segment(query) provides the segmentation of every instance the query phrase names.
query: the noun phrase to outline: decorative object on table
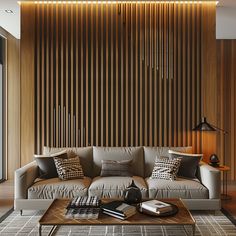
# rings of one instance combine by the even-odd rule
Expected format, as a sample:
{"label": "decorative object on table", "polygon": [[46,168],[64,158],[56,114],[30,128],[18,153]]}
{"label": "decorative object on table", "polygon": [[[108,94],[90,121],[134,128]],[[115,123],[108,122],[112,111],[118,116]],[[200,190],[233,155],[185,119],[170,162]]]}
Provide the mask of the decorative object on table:
{"label": "decorative object on table", "polygon": [[142,196],[141,191],[135,184],[133,179],[131,185],[127,187],[124,191],[124,201],[129,204],[133,204],[140,203],[142,199]]}
{"label": "decorative object on table", "polygon": [[100,207],[101,200],[96,196],[77,196],[79,197],[74,197],[70,202],[67,207],[67,209],[70,208],[87,207]]}
{"label": "decorative object on table", "polygon": [[102,208],[103,213],[117,218],[123,220],[124,220],[136,214],[136,207],[134,206],[129,205],[121,201],[114,201],[101,205],[101,210]]}
{"label": "decorative object on table", "polygon": [[79,196],[72,199],[66,208],[67,210],[65,214],[65,218],[70,219],[97,219],[99,215],[100,209],[100,199],[96,196],[92,196],[86,197],[88,196],[82,197],[83,196]]}
{"label": "decorative object on table", "polygon": [[212,154],[210,157],[210,161],[209,164],[214,167],[219,167],[219,159],[217,155],[216,154]]}
{"label": "decorative object on table", "polygon": [[98,219],[99,214],[100,210],[99,208],[76,208],[74,209],[68,209],[65,215],[65,218],[68,219]]}

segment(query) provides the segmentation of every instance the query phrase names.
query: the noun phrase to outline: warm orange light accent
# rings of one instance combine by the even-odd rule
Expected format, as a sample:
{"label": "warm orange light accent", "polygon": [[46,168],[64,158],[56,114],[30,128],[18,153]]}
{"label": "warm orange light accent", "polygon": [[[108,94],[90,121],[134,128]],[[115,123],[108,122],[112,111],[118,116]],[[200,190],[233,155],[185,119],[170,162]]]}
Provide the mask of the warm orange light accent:
{"label": "warm orange light accent", "polygon": [[75,1],[49,1],[43,0],[45,1],[18,1],[18,4],[26,3],[35,4],[127,4],[125,3],[132,4],[147,4],[151,3],[160,4],[200,4],[205,3],[203,4],[210,3],[214,3],[217,5],[219,1],[192,1],[194,0],[188,1],[119,1],[121,0],[115,1],[108,1],[104,0],[92,1],[91,0],[85,1],[79,1],[81,0]]}

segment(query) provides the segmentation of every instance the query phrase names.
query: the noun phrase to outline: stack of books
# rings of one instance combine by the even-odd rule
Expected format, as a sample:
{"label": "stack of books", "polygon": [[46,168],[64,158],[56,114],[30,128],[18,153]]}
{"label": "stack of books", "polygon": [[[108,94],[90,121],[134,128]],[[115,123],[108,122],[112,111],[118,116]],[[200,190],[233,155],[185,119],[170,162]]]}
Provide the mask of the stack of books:
{"label": "stack of books", "polygon": [[113,201],[106,204],[101,205],[101,208],[104,214],[115,217],[119,219],[124,220],[136,214],[136,207],[134,206],[129,205],[121,201]]}
{"label": "stack of books", "polygon": [[70,219],[97,219],[99,215],[100,209],[100,199],[97,199],[99,198],[95,196],[93,197],[83,197],[79,196],[81,197],[76,197],[71,200],[67,207],[67,212],[66,210],[65,218]]}
{"label": "stack of books", "polygon": [[154,213],[158,215],[159,215],[172,211],[172,206],[170,204],[157,200],[151,200],[143,202],[140,204],[141,210],[142,211],[147,213],[149,212]]}

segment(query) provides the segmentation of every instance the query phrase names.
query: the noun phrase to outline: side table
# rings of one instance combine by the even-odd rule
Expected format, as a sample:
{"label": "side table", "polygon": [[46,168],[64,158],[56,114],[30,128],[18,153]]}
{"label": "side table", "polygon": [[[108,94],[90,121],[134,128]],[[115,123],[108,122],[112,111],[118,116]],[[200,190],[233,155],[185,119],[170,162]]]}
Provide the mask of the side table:
{"label": "side table", "polygon": [[228,195],[227,191],[228,191],[227,187],[228,183],[227,174],[230,169],[230,167],[223,165],[221,165],[217,167],[214,167],[219,170],[223,173],[223,193],[221,195],[221,199],[224,200],[229,200],[232,198]]}

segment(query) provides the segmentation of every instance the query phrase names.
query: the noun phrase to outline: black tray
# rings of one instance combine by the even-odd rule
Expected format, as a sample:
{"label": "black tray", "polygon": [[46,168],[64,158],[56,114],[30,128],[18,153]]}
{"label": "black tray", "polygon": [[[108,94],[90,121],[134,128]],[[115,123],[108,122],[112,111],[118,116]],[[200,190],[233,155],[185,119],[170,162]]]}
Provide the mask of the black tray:
{"label": "black tray", "polygon": [[179,210],[177,206],[171,203],[167,202],[167,203],[171,205],[172,209],[171,211],[160,214],[157,214],[153,212],[149,211],[145,209],[142,209],[140,205],[137,208],[139,212],[144,214],[153,216],[158,217],[163,217],[172,216],[178,213],[178,209]]}

